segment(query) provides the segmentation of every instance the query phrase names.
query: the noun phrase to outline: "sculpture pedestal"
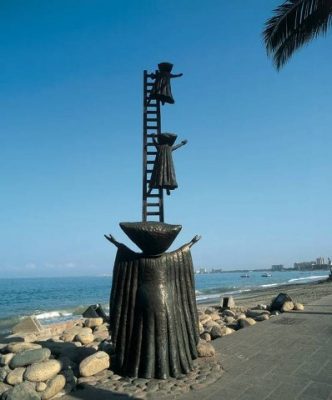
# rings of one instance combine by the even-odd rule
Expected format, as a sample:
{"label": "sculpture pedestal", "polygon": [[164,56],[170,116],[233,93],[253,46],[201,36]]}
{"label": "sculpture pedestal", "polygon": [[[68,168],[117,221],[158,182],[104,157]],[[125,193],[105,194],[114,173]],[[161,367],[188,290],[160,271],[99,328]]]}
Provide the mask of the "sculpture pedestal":
{"label": "sculpture pedestal", "polygon": [[[117,242],[111,237],[106,237],[118,247],[113,273],[113,281],[110,302],[110,329],[115,350],[115,371],[124,376],[164,379],[171,377],[177,378],[191,371],[193,367],[193,360],[198,357],[196,347],[199,339],[198,320],[194,286],[194,274],[190,248],[199,238],[197,237],[175,251],[158,255],[149,255],[134,252],[124,245]],[[167,224],[159,224],[167,227]]]}

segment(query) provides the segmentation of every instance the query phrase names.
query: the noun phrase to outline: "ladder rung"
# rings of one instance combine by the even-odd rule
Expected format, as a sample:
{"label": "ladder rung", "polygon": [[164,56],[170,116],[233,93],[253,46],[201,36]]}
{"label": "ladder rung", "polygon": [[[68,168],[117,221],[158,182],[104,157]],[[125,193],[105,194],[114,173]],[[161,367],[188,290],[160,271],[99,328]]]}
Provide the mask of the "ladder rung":
{"label": "ladder rung", "polygon": [[146,87],[153,87],[154,85],[154,83],[152,82],[147,82],[146,85]]}
{"label": "ladder rung", "polygon": [[147,203],[146,205],[149,207],[159,207],[160,205],[159,201],[158,203]]}
{"label": "ladder rung", "polygon": [[148,103],[150,104],[146,104],[146,107],[150,107],[157,108],[158,103],[156,102],[152,102],[154,103],[150,102],[154,100],[152,100]]}
{"label": "ladder rung", "polygon": [[146,169],[146,173],[151,173],[154,171],[151,169]]}
{"label": "ladder rung", "polygon": [[146,215],[160,215],[160,212],[147,212]]}
{"label": "ladder rung", "polygon": [[[155,155],[158,153],[156,152],[147,152],[148,157],[150,154],[150,156]],[[149,161],[148,162],[149,164]]]}
{"label": "ladder rung", "polygon": [[157,198],[158,197],[159,199],[159,194],[155,194],[149,193],[151,194],[147,194],[146,197]]}
{"label": "ladder rung", "polygon": [[146,129],[150,129],[153,130],[158,129],[158,128],[157,124],[156,126],[146,126]]}
{"label": "ladder rung", "polygon": [[147,118],[146,121],[152,122],[156,122],[159,120],[156,118]]}
{"label": "ladder rung", "polygon": [[147,163],[148,164],[154,164],[156,162],[148,160]]}
{"label": "ladder rung", "polygon": [[158,136],[155,134],[147,134],[147,137],[150,138],[150,137],[153,138]]}
{"label": "ladder rung", "polygon": [[157,114],[157,111],[148,110],[147,112],[146,110],[146,114]]}

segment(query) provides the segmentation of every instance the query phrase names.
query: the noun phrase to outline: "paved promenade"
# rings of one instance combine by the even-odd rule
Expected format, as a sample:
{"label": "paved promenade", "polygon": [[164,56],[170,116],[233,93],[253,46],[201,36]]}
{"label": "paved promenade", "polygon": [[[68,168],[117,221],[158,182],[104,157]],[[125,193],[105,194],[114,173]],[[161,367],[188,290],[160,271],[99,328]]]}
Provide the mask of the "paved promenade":
{"label": "paved promenade", "polygon": [[[183,395],[180,400],[332,400],[332,294],[318,301],[306,306],[304,311],[286,313],[237,332],[232,335],[214,341],[213,343],[221,360],[225,371],[221,379],[204,389]],[[127,395],[118,395],[93,388],[90,390],[77,391],[70,396],[66,396],[66,400],[89,399],[95,400],[104,399],[127,399]]]}

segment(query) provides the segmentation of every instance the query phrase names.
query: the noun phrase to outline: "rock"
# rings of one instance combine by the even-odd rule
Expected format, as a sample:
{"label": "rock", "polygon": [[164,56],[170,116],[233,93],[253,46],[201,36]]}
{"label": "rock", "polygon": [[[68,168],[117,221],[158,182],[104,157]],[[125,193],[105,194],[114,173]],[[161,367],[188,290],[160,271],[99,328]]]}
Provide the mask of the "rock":
{"label": "rock", "polygon": [[267,310],[268,306],[264,304],[260,304],[256,305],[253,309],[258,310]]}
{"label": "rock", "polygon": [[94,328],[103,324],[103,319],[99,317],[97,318],[87,318],[84,323],[85,327]]}
{"label": "rock", "polygon": [[235,318],[238,320],[239,319],[246,319],[247,317],[245,313],[238,313],[240,314],[236,314]]}
{"label": "rock", "polygon": [[91,333],[87,333],[81,334],[76,335],[75,340],[77,340],[83,344],[84,345],[91,343],[94,341],[94,335]]}
{"label": "rock", "polygon": [[108,354],[103,351],[99,351],[94,354],[90,356],[85,359],[80,363],[79,368],[80,376],[85,377],[93,376],[94,375],[104,370],[105,369],[109,368],[110,364],[110,358]]}
{"label": "rock", "polygon": [[235,332],[235,330],[228,327],[222,327],[221,330],[221,335],[222,337],[233,333]]}
{"label": "rock", "polygon": [[272,311],[270,317],[271,315],[271,317],[280,315],[280,312],[275,310],[276,311]]}
{"label": "rock", "polygon": [[26,369],[27,368],[20,367],[19,368],[15,368],[15,369],[9,372],[6,378],[7,383],[11,385],[15,385],[19,384],[23,382],[23,376]]}
{"label": "rock", "polygon": [[107,325],[105,324],[103,324],[99,326],[96,326],[93,332],[95,334],[101,332],[108,332],[109,329]]}
{"label": "rock", "polygon": [[230,324],[234,322],[235,321],[234,317],[229,316],[225,316],[224,319],[224,320],[226,324]]}
{"label": "rock", "polygon": [[282,307],[284,303],[289,301],[292,302],[292,299],[288,295],[284,293],[280,293],[277,297],[273,299],[270,306],[270,310],[273,311],[275,310],[280,311],[282,310]]}
{"label": "rock", "polygon": [[225,310],[222,312],[222,316],[227,316],[232,317],[234,318],[236,314],[231,310]]}
{"label": "rock", "polygon": [[201,335],[204,331],[204,328],[202,323],[200,321],[198,325],[199,325],[199,332]]}
{"label": "rock", "polygon": [[53,397],[57,394],[64,388],[66,384],[66,380],[64,376],[62,375],[58,375],[52,379],[47,383],[47,387],[41,396],[42,400],[47,400]]}
{"label": "rock", "polygon": [[4,354],[0,356],[0,365],[3,366],[8,365],[13,357],[14,355],[14,353],[6,353],[8,354]]}
{"label": "rock", "polygon": [[215,350],[211,343],[204,342],[200,342],[197,346],[198,357],[211,357],[215,355]]}
{"label": "rock", "polygon": [[37,392],[41,392],[45,390],[47,387],[46,383],[44,382],[37,382],[36,386],[36,390]]}
{"label": "rock", "polygon": [[251,318],[255,318],[257,317],[265,314],[269,315],[271,313],[268,311],[264,310],[260,310],[248,309],[246,312],[246,316]]}
{"label": "rock", "polygon": [[221,308],[225,308],[230,309],[235,308],[235,302],[232,296],[227,296],[229,297],[224,297],[221,299],[220,306]]}
{"label": "rock", "polygon": [[34,364],[29,366],[26,371],[23,378],[29,381],[36,382],[45,381],[54,377],[60,372],[61,368],[61,363],[57,360],[50,360]]}
{"label": "rock", "polygon": [[211,318],[213,321],[217,321],[220,320],[220,315],[217,313],[212,313],[214,314],[210,314]]}
{"label": "rock", "polygon": [[205,324],[204,325],[204,331],[208,332],[209,333],[210,333],[213,327],[214,327],[220,328],[220,326],[217,322],[210,320]]}
{"label": "rock", "polygon": [[284,303],[281,308],[281,312],[286,312],[290,311],[294,309],[294,303],[291,301],[288,301],[284,302]]}
{"label": "rock", "polygon": [[240,318],[238,321],[238,325],[240,329],[248,327],[253,325],[257,323],[256,322],[254,319],[250,318]]}
{"label": "rock", "polygon": [[262,314],[254,318],[256,320],[254,321],[260,322],[266,320],[267,320],[271,317],[267,314]]}
{"label": "rock", "polygon": [[220,325],[216,325],[211,328],[210,334],[212,339],[214,339],[218,338],[222,336],[222,329]]}
{"label": "rock", "polygon": [[2,382],[0,382],[0,399],[2,395],[2,394],[9,390],[10,388],[11,390],[11,386],[8,385]]}
{"label": "rock", "polygon": [[211,308],[206,308],[204,312],[206,314],[210,315],[214,313],[215,313],[215,309]]}
{"label": "rock", "polygon": [[199,317],[199,322],[203,325],[205,325],[207,322],[212,320],[210,315],[206,314],[204,314]]}
{"label": "rock", "polygon": [[28,350],[39,349],[43,346],[40,345],[35,343],[17,342],[19,343],[11,343],[7,345],[6,350],[9,353],[17,353]]}
{"label": "rock", "polygon": [[0,368],[0,382],[4,382],[7,376],[10,371],[10,368],[7,366],[3,366],[5,367]]}
{"label": "rock", "polygon": [[5,392],[2,396],[2,400],[40,400],[40,397],[38,393],[33,389],[29,383],[25,382],[22,383]]}
{"label": "rock", "polygon": [[205,332],[200,335],[201,339],[206,341],[207,342],[211,341],[211,335],[209,333]]}
{"label": "rock", "polygon": [[294,306],[294,310],[296,310],[300,311],[304,310],[304,305],[301,303],[295,303]]}
{"label": "rock", "polygon": [[50,349],[44,348],[40,348],[42,349],[29,350],[18,353],[13,357],[9,364],[11,368],[15,368],[29,365],[35,363],[41,362],[46,360],[50,357],[51,353]]}
{"label": "rock", "polygon": [[80,326],[74,326],[70,328],[65,330],[59,338],[65,342],[71,342],[74,340],[75,336],[81,332],[83,328]]}

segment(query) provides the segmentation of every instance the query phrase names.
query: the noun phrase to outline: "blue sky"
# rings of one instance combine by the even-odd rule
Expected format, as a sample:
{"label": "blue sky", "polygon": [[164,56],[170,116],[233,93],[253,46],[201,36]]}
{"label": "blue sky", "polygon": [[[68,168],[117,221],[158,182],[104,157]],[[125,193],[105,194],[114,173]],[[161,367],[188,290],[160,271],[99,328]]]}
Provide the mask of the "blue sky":
{"label": "blue sky", "polygon": [[151,1],[69,0],[45,1],[1,0],[0,8],[0,277],[94,275],[111,272],[116,250],[102,237],[104,233],[113,233],[118,240],[131,244],[117,224],[122,221],[137,221],[141,219],[142,73],[144,69],[153,70],[159,61],[174,62],[174,73],[183,72],[183,77],[173,81],[174,106],[163,106],[163,130],[175,132],[190,143],[173,154],[180,188],[166,198],[166,222],[183,224],[183,229],[172,248],[201,233],[202,239],[193,249],[194,265],[230,268],[260,268],[281,263],[290,266],[296,261],[331,256],[332,134],[331,35],[318,39],[297,53],[281,72],[276,71],[267,57],[262,41],[263,24],[281,0],[226,1],[212,0]]}

